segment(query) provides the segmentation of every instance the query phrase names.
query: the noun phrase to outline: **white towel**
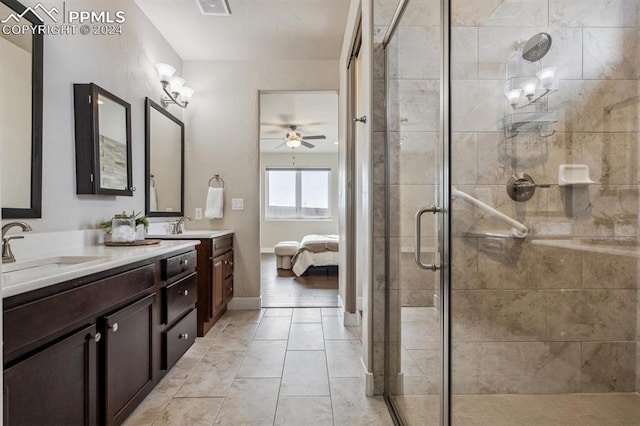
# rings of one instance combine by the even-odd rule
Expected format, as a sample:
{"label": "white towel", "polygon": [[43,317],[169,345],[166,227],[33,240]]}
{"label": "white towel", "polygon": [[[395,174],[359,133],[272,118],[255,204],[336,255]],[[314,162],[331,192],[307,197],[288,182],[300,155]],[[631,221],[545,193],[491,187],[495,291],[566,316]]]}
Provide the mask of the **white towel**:
{"label": "white towel", "polygon": [[222,218],[223,216],[223,204],[224,192],[223,188],[215,188],[209,187],[207,195],[206,203],[206,207],[204,216],[211,219]]}
{"label": "white towel", "polygon": [[156,192],[155,187],[151,186],[149,188],[149,210],[153,212],[158,211],[157,193]]}

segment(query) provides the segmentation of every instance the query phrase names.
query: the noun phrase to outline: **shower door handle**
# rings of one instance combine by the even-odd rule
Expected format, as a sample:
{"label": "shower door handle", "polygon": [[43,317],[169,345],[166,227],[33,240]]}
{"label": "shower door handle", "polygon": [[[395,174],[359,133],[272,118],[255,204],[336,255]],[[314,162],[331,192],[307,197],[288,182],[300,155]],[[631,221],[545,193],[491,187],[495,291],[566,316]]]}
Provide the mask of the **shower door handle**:
{"label": "shower door handle", "polygon": [[421,219],[423,214],[428,213],[437,214],[435,213],[443,212],[441,208],[434,205],[428,208],[424,208],[417,211],[415,217],[415,244],[414,248],[415,252],[415,261],[417,265],[421,268],[426,270],[430,270],[434,272],[439,270],[443,267],[434,263],[426,264],[422,262],[421,255]]}

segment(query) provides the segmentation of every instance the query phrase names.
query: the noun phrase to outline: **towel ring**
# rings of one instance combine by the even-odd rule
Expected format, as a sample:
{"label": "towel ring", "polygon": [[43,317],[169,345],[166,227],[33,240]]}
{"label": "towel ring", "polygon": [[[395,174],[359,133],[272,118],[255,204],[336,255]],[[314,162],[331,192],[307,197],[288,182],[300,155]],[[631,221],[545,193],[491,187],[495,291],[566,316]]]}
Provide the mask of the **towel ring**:
{"label": "towel ring", "polygon": [[208,185],[210,187],[212,186],[212,182],[215,180],[216,181],[220,184],[220,188],[224,188],[225,187],[225,183],[223,179],[221,178],[219,174],[216,174],[209,180]]}
{"label": "towel ring", "polygon": [[155,177],[152,173],[150,176],[150,186],[154,188],[155,188],[155,182],[154,177]]}

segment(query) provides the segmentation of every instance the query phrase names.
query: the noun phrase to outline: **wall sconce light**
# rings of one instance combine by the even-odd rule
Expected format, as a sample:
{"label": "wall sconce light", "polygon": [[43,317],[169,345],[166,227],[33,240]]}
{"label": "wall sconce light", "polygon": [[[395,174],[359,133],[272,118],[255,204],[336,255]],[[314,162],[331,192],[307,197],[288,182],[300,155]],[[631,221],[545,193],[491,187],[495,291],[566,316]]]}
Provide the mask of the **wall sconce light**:
{"label": "wall sconce light", "polygon": [[520,100],[521,95],[523,91],[522,89],[514,89],[506,92],[505,95],[507,98],[510,104],[515,108],[518,104]]}
{"label": "wall sconce light", "polygon": [[556,76],[557,67],[549,67],[541,70],[536,74],[542,85],[545,90],[557,90],[558,86],[558,80]]}
{"label": "wall sconce light", "polygon": [[528,80],[521,85],[524,95],[531,101],[532,97],[535,95],[537,84],[537,80]]}
{"label": "wall sconce light", "polygon": [[171,104],[176,104],[182,108],[186,108],[192,97],[195,92],[194,90],[188,87],[184,86],[185,80],[179,76],[175,76],[176,69],[171,65],[163,63],[158,63],[156,66],[162,86],[166,96],[162,96],[161,101],[162,106],[166,108]]}

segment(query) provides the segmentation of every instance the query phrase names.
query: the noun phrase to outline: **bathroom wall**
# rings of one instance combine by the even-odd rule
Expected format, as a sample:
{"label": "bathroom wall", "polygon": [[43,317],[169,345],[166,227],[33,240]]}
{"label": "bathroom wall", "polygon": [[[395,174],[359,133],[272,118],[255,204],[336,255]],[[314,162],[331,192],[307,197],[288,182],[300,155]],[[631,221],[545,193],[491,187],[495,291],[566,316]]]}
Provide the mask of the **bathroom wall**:
{"label": "bathroom wall", "polygon": [[[638,48],[638,2],[627,0],[575,2],[569,0],[491,1],[452,1],[452,151],[452,179],[455,186],[526,224],[532,232],[526,241],[470,237],[469,230],[498,230],[508,232],[508,228],[457,199],[453,203],[454,230],[453,253],[453,392],[457,394],[498,393],[635,392],[640,376],[637,258],[540,245],[540,240],[574,239],[601,244],[607,239],[637,240],[638,213],[638,66],[635,55]],[[415,324],[417,328],[400,336],[400,308],[410,300],[425,307],[418,293],[405,292],[403,286],[414,282],[411,261],[403,262],[404,247],[409,247],[414,212],[433,197],[430,192],[437,152],[439,98],[438,87],[439,24],[437,20],[438,0],[411,1],[396,37],[402,50],[391,55],[389,95],[391,138],[389,205],[385,205],[384,149],[385,100],[383,51],[377,45],[375,62],[374,117],[376,216],[374,264],[379,266],[384,258],[384,211],[390,210],[391,264],[401,273],[391,281],[391,384],[407,366],[399,366],[400,341],[420,341],[423,350],[438,344],[431,321]],[[542,30],[553,36],[553,48],[544,60],[544,66],[558,65],[561,78],[560,91],[549,96],[551,110],[560,111],[560,122],[550,127],[558,133],[548,138],[523,134],[507,140],[501,125],[505,113],[504,66],[518,40],[525,40]],[[550,189],[538,188],[534,197],[526,203],[513,202],[505,192],[506,180],[516,172],[527,172],[539,183],[551,183]],[[557,186],[559,164],[587,164],[597,185],[571,189]],[[374,342],[382,347],[384,268],[378,269],[376,286],[378,303],[374,303]],[[398,1],[375,0],[375,40],[380,42]],[[439,376],[435,368],[420,388],[408,386],[404,376],[404,392],[438,393]],[[422,243],[429,247],[431,222],[425,217]],[[429,277],[421,276],[422,292],[434,287]],[[376,392],[381,392],[381,370],[376,368]]]}
{"label": "bathroom wall", "polygon": [[[122,35],[46,35],[44,45],[44,112],[43,135],[43,198],[42,219],[29,219],[35,232],[71,230],[95,228],[97,222],[106,219],[123,210],[144,210],[144,98],[148,96],[155,100],[159,99],[161,90],[155,68],[156,62],[166,62],[172,64],[180,71],[182,61],[159,32],[133,2],[122,0],[95,0],[89,3],[78,0],[66,0],[66,10],[123,10],[127,13]],[[73,85],[73,83],[95,83],[132,104],[132,123],[133,185],[138,188],[133,197],[120,197],[76,195]],[[62,1],[51,1],[46,3],[47,7],[55,6],[62,12]],[[37,1],[21,0],[27,6],[35,6]],[[175,115],[181,117],[181,111],[172,110]]]}
{"label": "bathroom wall", "polygon": [[[215,174],[219,174],[226,182],[224,219],[196,221],[188,224],[191,229],[233,229],[235,233],[234,300],[232,308],[259,309],[260,283],[260,239],[259,235],[260,213],[260,155],[258,143],[259,134],[258,111],[260,90],[335,90],[339,89],[338,61],[184,61],[184,77],[197,91],[185,117],[186,135],[185,206],[187,214],[193,214],[195,207],[204,207],[208,180]],[[231,198],[244,198],[244,211],[231,211]]]}
{"label": "bathroom wall", "polygon": [[[260,229],[260,243],[262,252],[273,252],[275,244],[281,241],[300,241],[305,235],[316,234],[323,235],[338,234],[338,183],[339,179],[338,160],[338,154],[324,153],[306,153],[302,154],[287,152],[285,153],[261,153],[261,167],[260,180],[261,184],[260,199],[261,220]],[[266,167],[290,167],[295,162],[295,167],[329,167],[331,171],[331,191],[330,196],[331,208],[331,220],[305,220],[289,221],[285,220],[265,221],[264,216],[265,197],[264,182]]]}

